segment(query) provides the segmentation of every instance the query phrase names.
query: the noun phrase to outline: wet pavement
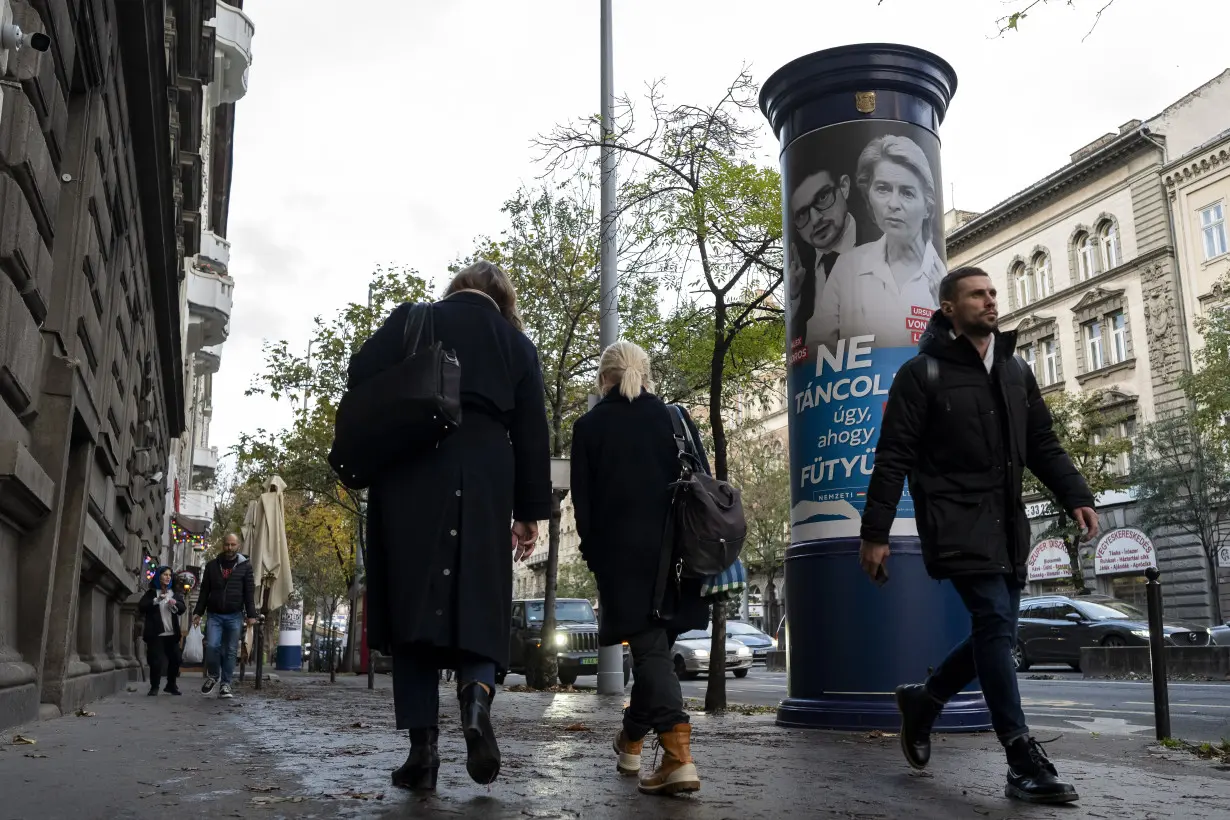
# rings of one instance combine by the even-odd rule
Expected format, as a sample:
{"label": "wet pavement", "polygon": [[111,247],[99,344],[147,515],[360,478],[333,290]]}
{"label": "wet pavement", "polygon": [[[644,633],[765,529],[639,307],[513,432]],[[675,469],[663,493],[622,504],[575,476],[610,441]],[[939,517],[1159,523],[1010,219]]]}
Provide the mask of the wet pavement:
{"label": "wet pavement", "polygon": [[[440,785],[436,797],[419,797],[389,788],[388,773],[405,759],[407,737],[393,728],[390,679],[380,675],[376,691],[367,691],[365,678],[341,677],[331,686],[326,679],[295,675],[256,693],[246,686],[232,702],[205,699],[191,691],[182,698],[129,693],[92,705],[88,716],[69,716],[4,733],[0,756],[0,818],[48,818],[319,817],[624,818],[638,812],[654,817],[696,819],[782,817],[909,818],[1230,818],[1230,768],[1154,748],[1144,738],[1069,733],[1048,747],[1062,772],[1075,782],[1084,798],[1075,808],[1041,808],[1010,803],[1002,796],[1003,762],[994,738],[987,735],[938,737],[931,770],[919,776],[904,765],[896,738],[778,729],[767,715],[696,716],[694,748],[704,785],[696,796],[669,799],[641,797],[633,780],[616,777],[609,742],[618,725],[620,701],[591,694],[499,692],[495,702],[495,720],[505,758],[500,780],[489,791],[468,781],[452,691],[442,690]],[[35,745],[13,745],[15,734],[38,740]]]}

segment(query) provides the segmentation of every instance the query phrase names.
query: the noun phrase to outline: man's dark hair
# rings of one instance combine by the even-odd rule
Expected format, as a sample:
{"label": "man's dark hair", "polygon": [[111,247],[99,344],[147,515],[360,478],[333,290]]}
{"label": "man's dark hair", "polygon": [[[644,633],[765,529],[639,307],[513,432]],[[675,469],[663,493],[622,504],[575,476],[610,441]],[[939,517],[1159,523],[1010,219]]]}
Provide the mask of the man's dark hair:
{"label": "man's dark hair", "polygon": [[948,273],[941,281],[939,289],[939,297],[941,302],[952,301],[956,298],[958,283],[962,280],[973,277],[990,277],[985,271],[975,266],[963,266]]}

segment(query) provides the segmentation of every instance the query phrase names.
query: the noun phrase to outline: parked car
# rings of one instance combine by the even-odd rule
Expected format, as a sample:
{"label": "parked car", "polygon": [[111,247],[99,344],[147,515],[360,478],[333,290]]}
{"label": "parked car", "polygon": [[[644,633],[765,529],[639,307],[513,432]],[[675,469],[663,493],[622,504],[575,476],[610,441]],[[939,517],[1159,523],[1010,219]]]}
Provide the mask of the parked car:
{"label": "parked car", "polygon": [[1220,626],[1215,626],[1210,629],[1212,643],[1219,646],[1230,646],[1230,621]]}
{"label": "parked car", "polygon": [[786,617],[783,615],[776,632],[776,648],[783,651],[787,650],[787,640]]}
{"label": "parked car", "polygon": [[[595,611],[588,600],[561,598],[555,602],[556,633],[545,643],[556,651],[559,681],[562,685],[572,686],[580,676],[596,675],[598,671],[598,623]],[[513,600],[512,613],[509,672],[523,675],[528,665],[537,655],[543,645],[542,628],[546,602],[542,599]],[[625,687],[631,677],[631,659],[624,645],[623,671]],[[497,675],[497,683],[504,683],[504,672]]]}
{"label": "parked car", "polygon": [[[745,645],[752,650],[753,659],[754,663],[765,663],[768,652],[776,647],[777,641],[752,625],[742,621],[734,620],[728,620],[726,624],[727,637]],[[712,635],[712,625],[707,628],[707,634]]]}
{"label": "parked car", "polygon": [[[1149,642],[1148,615],[1132,604],[1104,595],[1070,596],[1049,595],[1025,598],[1021,600],[1018,641],[1013,654],[1017,671],[1024,671],[1034,664],[1064,663],[1079,671],[1081,649],[1085,647],[1147,646]],[[1210,631],[1205,627],[1180,621],[1169,621],[1164,624],[1165,641],[1172,646],[1208,646],[1211,641]]]}
{"label": "parked car", "polygon": [[[676,673],[682,680],[695,678],[709,671],[710,653],[712,638],[706,630],[692,630],[679,636],[672,648]],[[750,648],[728,636],[726,642],[726,669],[734,674],[737,679],[746,677],[753,664],[753,654]]]}

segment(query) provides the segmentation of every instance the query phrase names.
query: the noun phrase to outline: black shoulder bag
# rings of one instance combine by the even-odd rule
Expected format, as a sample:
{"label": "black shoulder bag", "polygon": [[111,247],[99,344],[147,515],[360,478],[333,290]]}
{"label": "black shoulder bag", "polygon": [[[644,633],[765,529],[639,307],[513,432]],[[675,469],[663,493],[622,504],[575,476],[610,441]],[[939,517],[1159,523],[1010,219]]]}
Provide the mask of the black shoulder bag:
{"label": "black shoulder bag", "polygon": [[461,423],[460,366],[455,353],[444,349],[434,336],[434,324],[431,304],[415,304],[409,309],[403,336],[403,361],[346,391],[339,403],[335,421],[335,436],[328,461],[344,486],[355,490],[368,488],[378,475],[393,462],[434,446]]}
{"label": "black shoulder bag", "polygon": [[662,611],[667,581],[673,576],[677,587],[684,578],[702,579],[720,574],[738,559],[745,541],[747,528],[740,491],[731,484],[714,478],[705,471],[698,447],[685,423],[683,410],[676,405],[669,405],[673,432],[681,469],[680,478],[672,486],[672,500],[664,534],[654,600],[654,619],[661,620],[668,618]]}

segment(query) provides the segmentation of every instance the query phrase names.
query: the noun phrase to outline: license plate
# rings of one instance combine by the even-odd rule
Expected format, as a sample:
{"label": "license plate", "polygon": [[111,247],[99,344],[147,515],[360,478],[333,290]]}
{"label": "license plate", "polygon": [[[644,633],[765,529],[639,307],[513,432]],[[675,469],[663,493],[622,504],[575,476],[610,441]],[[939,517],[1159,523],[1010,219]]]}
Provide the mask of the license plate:
{"label": "license plate", "polygon": [[580,662],[583,665],[597,665],[598,661],[598,658],[582,658]]}

